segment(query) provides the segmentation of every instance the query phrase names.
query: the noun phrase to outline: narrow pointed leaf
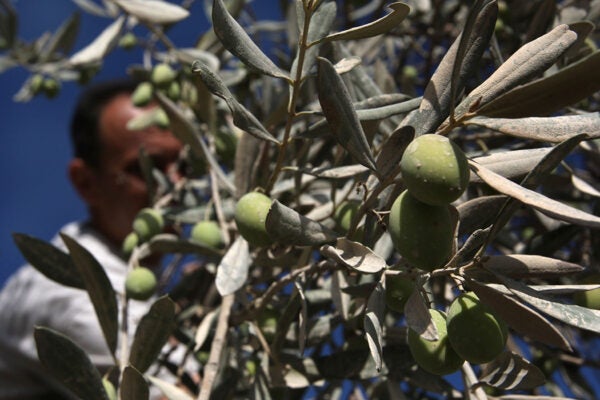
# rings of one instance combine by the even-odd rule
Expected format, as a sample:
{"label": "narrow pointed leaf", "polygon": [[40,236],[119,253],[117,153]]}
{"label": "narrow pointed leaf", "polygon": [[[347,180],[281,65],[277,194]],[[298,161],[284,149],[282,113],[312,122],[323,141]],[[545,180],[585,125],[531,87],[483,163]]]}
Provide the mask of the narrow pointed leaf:
{"label": "narrow pointed leaf", "polygon": [[195,61],[192,67],[192,71],[198,74],[210,92],[224,100],[227,104],[233,115],[235,125],[245,131],[259,139],[269,141],[277,144],[281,143],[277,139],[272,136],[254,115],[249,112],[246,108],[235,99],[222,80],[214,73],[210,70],[208,66],[199,61]]}
{"label": "narrow pointed leaf", "polygon": [[471,276],[486,276],[486,271],[516,279],[529,278],[554,278],[562,276],[575,274],[584,270],[583,266],[561,260],[543,256],[522,254],[514,254],[510,255],[496,255],[488,256],[482,260],[483,271],[479,267],[469,268],[464,271]]}
{"label": "narrow pointed leaf", "polygon": [[65,234],[59,234],[68,249],[74,264],[79,272],[94,308],[104,335],[106,342],[111,353],[115,354],[117,342],[118,326],[118,306],[115,292],[103,268],[91,253],[72,238]]}
{"label": "narrow pointed leaf", "polygon": [[385,176],[391,173],[399,167],[399,163],[403,155],[406,148],[410,143],[413,140],[415,132],[413,127],[409,126],[404,126],[393,132],[382,147],[380,152],[376,160],[377,170],[384,176]]}
{"label": "narrow pointed leaf", "polygon": [[483,376],[480,381],[490,386],[501,389],[508,390],[518,390],[533,389],[545,383],[546,379],[543,372],[537,367],[518,354],[510,352],[503,352],[500,356],[490,363],[485,365],[483,371]]}
{"label": "narrow pointed leaf", "polygon": [[189,11],[175,4],[160,0],[115,0],[115,2],[129,14],[143,21],[158,24],[171,24],[183,20],[189,16]]}
{"label": "narrow pointed leaf", "polygon": [[383,330],[382,325],[385,308],[385,289],[380,281],[375,287],[369,298],[365,312],[364,322],[364,326],[366,337],[371,354],[374,361],[377,371],[381,371],[383,363]]}
{"label": "narrow pointed leaf", "polygon": [[460,222],[459,227],[459,236],[473,232],[479,229],[485,228],[491,224],[495,216],[497,216],[502,206],[506,201],[508,197],[501,195],[490,195],[477,197],[460,204],[457,207]]}
{"label": "narrow pointed leaf", "polygon": [[218,308],[206,314],[202,321],[199,325],[196,332],[194,342],[195,342],[194,351],[198,351],[203,345],[209,336],[210,331],[213,327],[217,319],[219,308]]}
{"label": "narrow pointed leaf", "polygon": [[437,329],[432,320],[426,300],[423,296],[421,290],[413,290],[410,295],[407,301],[404,309],[406,317],[406,321],[409,328],[416,332],[425,339],[431,341],[439,340]]}
{"label": "narrow pointed leaf", "polygon": [[320,245],[334,241],[338,237],[337,233],[324,225],[300,214],[294,210],[274,200],[267,215],[265,224],[268,235],[280,243],[301,246],[311,246]]}
{"label": "narrow pointed leaf", "polygon": [[348,293],[345,293],[344,289],[349,288],[348,279],[346,271],[340,270],[333,271],[332,278],[331,290],[332,294],[332,301],[336,309],[343,319],[347,321],[349,314],[349,309],[350,305],[351,297]]}
{"label": "narrow pointed leaf", "polygon": [[235,19],[229,14],[223,0],[214,0],[212,15],[213,26],[215,33],[225,48],[241,60],[244,64],[257,71],[275,77],[282,78],[289,80],[287,74],[280,70],[262,51],[251,39],[248,35]]}
{"label": "narrow pointed leaf", "polygon": [[142,374],[132,366],[127,366],[123,371],[122,379],[119,388],[120,394],[122,399],[149,400],[149,389],[148,384]]}
{"label": "narrow pointed leaf", "polygon": [[173,384],[159,378],[152,376],[148,376],[148,378],[152,384],[159,388],[161,392],[165,395],[168,400],[193,400],[195,398],[188,394],[184,391]]}
{"label": "narrow pointed leaf", "polygon": [[375,163],[364,132],[352,103],[349,93],[341,78],[335,71],[331,62],[323,58],[318,58],[318,95],[320,103],[331,130],[333,134],[341,145],[360,163],[370,169],[376,171]]}
{"label": "narrow pointed leaf", "polygon": [[595,228],[600,228],[600,217],[588,213],[551,199],[539,193],[521,186],[501,176],[482,166],[469,161],[474,172],[485,182],[493,188],[500,192],[516,199],[530,206],[551,217],[564,221],[570,222],[574,224]]}
{"label": "narrow pointed leaf", "polygon": [[53,36],[48,46],[43,50],[43,54],[40,55],[44,60],[55,55],[54,52],[60,51],[66,54],[70,52],[74,44],[78,34],[81,20],[81,15],[79,12],[75,12],[62,24]]}
{"label": "narrow pointed leaf", "polygon": [[351,269],[364,273],[372,274],[380,272],[387,267],[385,260],[377,255],[369,248],[361,243],[352,241],[346,238],[339,238],[335,247],[331,246],[325,246],[320,250],[325,256]]}
{"label": "narrow pointed leaf", "polygon": [[[301,308],[298,317],[298,341],[299,345],[298,349],[300,355],[303,355],[306,344],[307,334],[308,312],[308,306],[306,296],[304,290],[299,282],[295,279],[294,284],[297,295],[300,300],[300,304]],[[286,375],[286,377],[286,383],[288,380]]]}
{"label": "narrow pointed leaf", "polygon": [[232,244],[218,266],[215,282],[218,292],[223,296],[231,294],[238,290],[246,281],[248,275],[248,271],[251,261],[248,242],[240,236]]}
{"label": "narrow pointed leaf", "polygon": [[596,51],[585,58],[570,65],[551,75],[516,88],[505,94],[496,98],[477,111],[477,115],[484,115],[492,117],[518,118],[528,116],[543,116],[551,114],[585,99],[600,90],[600,80],[597,73],[600,69],[600,51]]}
{"label": "narrow pointed leaf", "polygon": [[36,327],[34,331],[34,336],[36,344],[39,360],[49,373],[68,388],[80,398],[92,400],[109,400],[104,389],[101,376],[99,372],[83,349],[69,338],[62,334],[49,328],[41,327]]}
{"label": "narrow pointed leaf", "polygon": [[[197,254],[209,257],[213,257],[221,255],[221,251],[201,244],[191,240],[181,239],[179,236],[172,234],[165,233],[154,236],[149,242],[145,243],[140,247],[139,254],[140,258],[146,257],[152,254],[182,253],[189,254]],[[196,222],[199,219],[195,219]]]}
{"label": "narrow pointed leaf", "polygon": [[388,5],[392,12],[377,20],[367,24],[339,32],[329,35],[318,42],[322,42],[338,40],[354,40],[367,38],[386,33],[399,26],[402,21],[406,18],[410,11],[410,7],[406,4],[398,2],[395,2]]}
{"label": "narrow pointed leaf", "polygon": [[27,234],[13,233],[13,239],[26,261],[40,272],[50,279],[65,286],[81,289],[85,288],[84,284],[79,275],[78,271],[69,255],[51,244]]}
{"label": "narrow pointed leaf", "polygon": [[480,108],[502,94],[527,81],[550,67],[576,39],[577,35],[569,29],[567,25],[563,24],[555,27],[552,31],[541,37],[524,45],[507,60],[485,81],[470,93],[466,99],[457,107],[456,114],[461,115],[468,111],[474,102],[479,102]]}
{"label": "narrow pointed leaf", "polygon": [[175,303],[168,296],[163,296],[154,302],[149,310],[142,318],[136,330],[129,357],[130,364],[143,374],[148,369],[157,358],[170,335],[172,334],[175,327]]}
{"label": "narrow pointed leaf", "polygon": [[356,164],[354,165],[349,165],[337,167],[327,167],[307,168],[303,168],[293,167],[285,168],[285,170],[290,171],[296,171],[305,174],[325,179],[345,179],[356,176],[368,171],[368,169],[362,165]]}
{"label": "narrow pointed leaf", "polygon": [[539,342],[568,351],[572,350],[571,345],[554,324],[535,310],[523,303],[513,296],[508,295],[497,290],[492,287],[470,279],[469,286],[483,302],[488,306],[513,329],[521,334]]}
{"label": "narrow pointed leaf", "polygon": [[102,60],[107,53],[112,49],[121,30],[125,21],[125,17],[119,17],[100,34],[94,41],[87,45],[87,46],[70,57],[69,62],[72,65],[79,65],[97,62]]}

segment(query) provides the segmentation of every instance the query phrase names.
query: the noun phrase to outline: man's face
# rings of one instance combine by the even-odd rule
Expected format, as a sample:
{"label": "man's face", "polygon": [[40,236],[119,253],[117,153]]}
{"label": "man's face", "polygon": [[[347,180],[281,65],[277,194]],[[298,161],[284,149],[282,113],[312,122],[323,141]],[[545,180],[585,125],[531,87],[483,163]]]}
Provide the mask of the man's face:
{"label": "man's face", "polygon": [[149,194],[139,167],[139,152],[142,147],[156,167],[168,174],[173,171],[182,145],[171,133],[154,126],[141,131],[131,131],[126,128],[128,121],[146,111],[133,105],[128,94],[123,94],[116,97],[105,106],[99,121],[101,145],[100,165],[95,174],[98,198],[91,207],[93,221],[112,242],[120,243],[131,230],[134,217],[141,208],[149,205]]}

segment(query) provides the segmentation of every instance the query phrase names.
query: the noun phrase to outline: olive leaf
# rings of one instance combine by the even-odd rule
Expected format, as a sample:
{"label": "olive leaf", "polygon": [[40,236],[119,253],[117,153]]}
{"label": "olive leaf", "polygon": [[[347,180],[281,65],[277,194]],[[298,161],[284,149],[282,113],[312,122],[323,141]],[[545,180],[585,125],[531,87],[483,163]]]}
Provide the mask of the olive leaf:
{"label": "olive leaf", "polygon": [[213,4],[212,19],[214,31],[216,35],[222,43],[224,47],[241,60],[244,64],[257,71],[271,76],[290,80],[287,74],[280,70],[262,51],[251,39],[245,31],[233,17],[229,13],[223,1],[224,0],[214,0]]}
{"label": "olive leaf", "polygon": [[437,329],[432,319],[427,302],[423,295],[421,289],[420,291],[417,286],[411,293],[408,298],[404,308],[405,312],[407,326],[426,340],[435,341],[439,339]]}
{"label": "olive leaf", "polygon": [[76,395],[81,398],[93,400],[109,400],[103,386],[101,375],[85,351],[68,337],[54,330],[44,327],[36,327],[34,331],[34,336],[39,360],[49,373]]}
{"label": "olive leaf", "polygon": [[225,296],[233,293],[239,289],[246,281],[248,275],[248,271],[251,261],[248,242],[240,236],[238,236],[219,263],[216,274],[215,283],[218,291],[221,296]]}
{"label": "olive leaf", "polygon": [[148,242],[144,243],[139,250],[139,257],[143,258],[153,254],[181,253],[192,254],[197,254],[213,258],[222,255],[222,251],[206,246],[194,241],[182,239],[179,236],[172,234],[165,233],[156,235]]}
{"label": "olive leaf", "polygon": [[350,295],[343,290],[349,287],[347,272],[343,270],[337,270],[332,273],[331,283],[332,301],[336,309],[344,320],[348,320],[351,297]]}
{"label": "olive leaf", "polygon": [[117,5],[118,5],[129,14],[137,18],[142,21],[155,24],[171,24],[183,20],[189,16],[189,11],[182,7],[162,0],[114,0]]}
{"label": "olive leaf", "polygon": [[75,12],[61,25],[51,38],[47,46],[45,46],[39,55],[41,61],[45,61],[56,55],[55,52],[60,51],[66,54],[70,52],[76,40],[81,21],[81,15],[79,12]]}
{"label": "olive leaf", "polygon": [[377,371],[381,371],[383,364],[382,351],[383,353],[383,317],[385,309],[385,284],[382,279],[375,287],[368,300],[365,312],[364,321],[364,327],[367,340],[371,355],[375,363],[375,367]]}
{"label": "olive leaf", "polygon": [[129,357],[130,364],[143,374],[148,369],[157,358],[170,335],[172,334],[175,327],[175,303],[165,295],[154,302],[147,313],[142,318],[137,326]]}
{"label": "olive leaf", "polygon": [[42,240],[29,235],[18,233],[13,233],[13,239],[24,258],[36,269],[50,279],[65,286],[81,289],[85,288],[84,284],[70,256],[53,245]]}
{"label": "olive leaf", "polygon": [[529,362],[523,356],[510,352],[504,352],[490,363],[483,366],[482,375],[479,381],[493,387],[508,390],[517,390],[532,389],[545,383],[546,379],[542,371],[537,367]]}
{"label": "olive leaf", "polygon": [[377,157],[376,161],[377,169],[384,176],[386,176],[399,168],[399,163],[407,146],[413,140],[415,132],[413,127],[409,126],[405,126],[399,128],[393,132],[383,145],[380,152]]}
{"label": "olive leaf", "polygon": [[385,260],[377,255],[370,249],[361,243],[352,241],[346,238],[338,238],[335,247],[327,245],[323,246],[320,251],[325,256],[347,267],[360,272],[371,274],[380,272],[387,267]]}
{"label": "olive leaf", "polygon": [[584,270],[583,266],[558,259],[538,255],[522,254],[513,254],[511,255],[493,255],[485,257],[482,261],[482,265],[484,269],[489,271],[516,279],[536,277],[543,278],[548,278],[578,273]]}
{"label": "olive leaf", "polygon": [[456,208],[459,214],[459,219],[460,221],[458,234],[459,236],[476,231],[478,229],[482,229],[488,226],[492,223],[494,218],[499,212],[506,201],[507,197],[502,195],[490,195],[488,196],[480,196],[461,203]]}
{"label": "olive leaf", "polygon": [[112,354],[115,354],[117,344],[118,324],[118,306],[115,292],[110,281],[101,265],[92,254],[75,240],[62,232],[60,236],[67,247],[74,264],[77,269],[92,303],[109,349]]}
{"label": "olive leaf", "polygon": [[290,244],[300,246],[311,246],[320,245],[334,241],[338,237],[337,233],[324,225],[300,214],[294,210],[282,204],[278,201],[274,200],[270,208],[265,221],[266,230],[270,237],[283,244]]}
{"label": "olive leaf", "polygon": [[83,65],[101,61],[104,57],[112,48],[116,42],[117,39],[125,22],[125,17],[120,17],[112,23],[92,42],[69,58],[69,63],[72,65]]}
{"label": "olive leaf", "polygon": [[[544,158],[552,151],[553,148],[545,147],[543,148],[538,148],[495,152],[489,155],[474,157],[471,159],[477,163],[506,178],[512,179],[524,176],[532,171],[540,162]],[[481,182],[481,179],[472,171],[470,177],[470,182]]]}
{"label": "olive leaf", "polygon": [[319,178],[328,179],[345,179],[350,178],[368,171],[368,169],[362,165],[356,164],[354,165],[348,165],[336,167],[323,167],[309,168],[289,167],[283,168],[287,171],[292,171],[314,176]]}
{"label": "olive leaf", "polygon": [[194,400],[194,398],[186,392],[181,389],[173,384],[157,377],[149,375],[147,379],[155,386],[170,400]]}
{"label": "olive leaf", "polygon": [[197,328],[196,333],[194,339],[195,345],[193,350],[197,352],[203,345],[208,337],[211,330],[214,326],[215,322],[217,321],[217,317],[219,312],[219,308],[215,309],[206,314]]}
{"label": "olive leaf", "polygon": [[124,399],[149,400],[149,391],[148,384],[142,374],[132,366],[129,365],[124,368],[121,382],[119,388],[121,398]]}

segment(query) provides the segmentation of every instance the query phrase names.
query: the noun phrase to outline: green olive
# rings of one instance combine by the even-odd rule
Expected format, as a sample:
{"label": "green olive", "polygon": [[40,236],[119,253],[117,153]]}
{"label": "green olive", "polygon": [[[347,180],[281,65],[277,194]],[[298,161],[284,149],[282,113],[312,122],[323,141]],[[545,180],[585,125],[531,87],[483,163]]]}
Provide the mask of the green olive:
{"label": "green olive", "polygon": [[219,248],[223,247],[224,243],[223,238],[220,227],[218,223],[214,221],[200,221],[194,225],[191,231],[191,238],[195,241],[208,247],[215,248]]}
{"label": "green olive", "polygon": [[164,220],[162,214],[157,210],[150,208],[143,208],[136,216],[133,222],[133,230],[137,235],[141,242],[146,242],[154,236],[162,232],[164,225]]}
{"label": "green olive", "polygon": [[446,137],[435,134],[427,134],[418,137],[409,144],[402,157],[400,164],[403,179],[407,189],[413,196],[425,203],[432,205],[442,205],[450,203],[457,199],[465,190],[469,181],[469,171],[467,158],[460,148]]}
{"label": "green olive", "polygon": [[132,49],[136,46],[138,42],[136,36],[131,32],[127,32],[119,39],[118,46],[126,50],[128,50]]}
{"label": "green olive", "polygon": [[131,99],[133,104],[138,107],[142,107],[148,105],[152,99],[153,95],[153,85],[149,82],[142,82],[137,85],[131,96]]}
{"label": "green olive", "polygon": [[157,284],[156,276],[150,269],[143,267],[136,267],[129,272],[126,277],[125,286],[127,297],[137,300],[148,300],[155,293]]}
{"label": "green olive", "polygon": [[388,222],[388,229],[395,247],[402,257],[415,267],[428,271],[442,267],[449,259],[452,253],[454,236],[454,223],[448,206],[434,206],[423,203],[413,197],[408,191],[404,191],[393,203]]}
{"label": "green olive", "polygon": [[[578,292],[574,293],[574,300],[576,304],[585,307],[597,310],[600,310],[600,288],[591,290]],[[600,284],[600,274],[593,274],[581,280],[580,284]]]}
{"label": "green olive", "polygon": [[61,86],[60,82],[53,78],[45,78],[42,83],[42,91],[47,98],[52,98],[56,97],[59,93],[61,88]]}
{"label": "green olive", "polygon": [[158,87],[167,88],[174,80],[176,78],[177,74],[169,64],[165,63],[161,63],[154,66],[151,72],[151,81]]}
{"label": "green olive", "polygon": [[134,232],[130,232],[125,238],[123,241],[122,246],[122,251],[125,256],[129,256],[133,251],[134,249],[138,244],[139,240],[138,235]]}
{"label": "green olive", "polygon": [[448,340],[446,321],[444,314],[438,310],[431,309],[429,310],[433,323],[437,330],[438,336],[438,340],[432,341],[427,340],[420,336],[416,331],[409,329],[408,334],[408,343],[410,351],[418,365],[425,370],[433,374],[440,375],[446,375],[457,371],[462,365],[464,361],[453,349]]}
{"label": "green olive", "polygon": [[265,224],[267,215],[272,203],[271,199],[267,196],[258,192],[249,192],[241,197],[236,204],[234,216],[239,232],[250,244],[257,246],[265,246],[271,244],[272,240],[267,233]]}
{"label": "green olive", "polygon": [[474,292],[466,292],[457,297],[450,306],[447,317],[448,335],[450,342],[457,353],[467,361],[477,364],[490,362],[498,356],[504,349],[508,335],[508,328],[505,322],[501,319],[487,306],[483,304]]}
{"label": "green olive", "polygon": [[386,305],[391,309],[397,312],[403,313],[406,302],[413,291],[415,287],[414,281],[406,277],[398,275],[386,275],[385,281],[386,285],[385,293]]}

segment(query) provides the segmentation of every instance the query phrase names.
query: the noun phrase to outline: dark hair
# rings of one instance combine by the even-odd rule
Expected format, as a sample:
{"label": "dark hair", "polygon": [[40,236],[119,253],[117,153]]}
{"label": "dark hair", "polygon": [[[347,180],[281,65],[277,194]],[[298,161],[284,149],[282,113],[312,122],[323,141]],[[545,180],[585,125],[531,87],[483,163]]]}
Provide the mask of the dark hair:
{"label": "dark hair", "polygon": [[74,152],[74,156],[80,158],[87,164],[92,167],[99,167],[102,144],[100,136],[99,121],[102,112],[107,103],[112,99],[122,93],[132,93],[138,85],[139,81],[127,78],[101,82],[90,85],[82,92],[78,99],[71,121],[70,131],[72,144]]}

